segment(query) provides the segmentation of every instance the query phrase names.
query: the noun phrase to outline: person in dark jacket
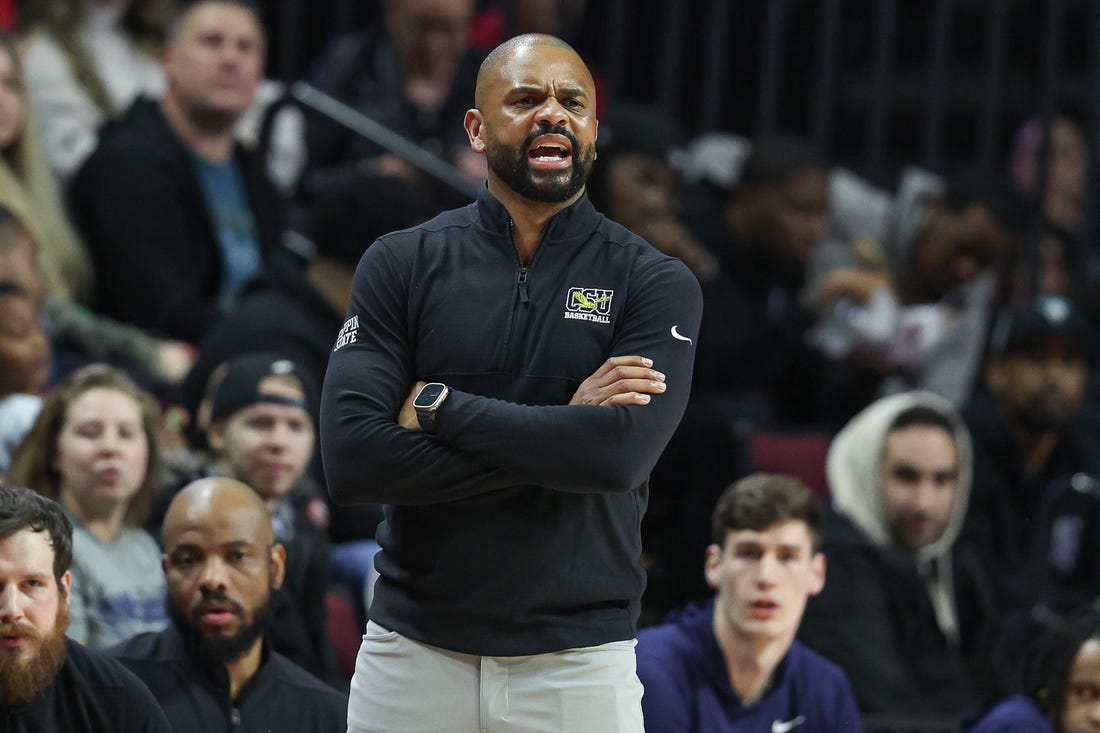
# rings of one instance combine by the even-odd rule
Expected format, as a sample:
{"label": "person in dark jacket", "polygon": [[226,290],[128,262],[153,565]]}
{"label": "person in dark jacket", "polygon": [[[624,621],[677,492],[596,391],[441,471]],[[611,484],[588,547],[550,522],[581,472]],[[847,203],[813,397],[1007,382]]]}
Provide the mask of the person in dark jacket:
{"label": "person in dark jacket", "polygon": [[283,583],[287,551],[277,542],[264,502],[251,488],[233,479],[213,478],[195,481],[179,493],[170,506],[164,522],[165,562],[172,625],[163,632],[140,634],[108,651],[148,684],[161,703],[176,733],[206,733],[225,729],[241,733],[291,732],[342,733],[346,730],[346,697],[271,649],[264,637],[271,621],[273,594]]}
{"label": "person in dark jacket", "polygon": [[[330,357],[321,406],[322,451],[329,490],[336,501],[387,503],[375,564],[379,574],[352,685],[348,730],[477,731],[506,716],[522,730],[568,730],[574,733],[641,732],[641,687],[635,675],[634,637],[644,583],[640,535],[650,472],[681,417],[687,399],[701,307],[698,282],[686,267],[595,211],[583,190],[593,160],[597,124],[593,78],[573,49],[555,37],[528,34],[507,41],[486,58],[465,124],[472,150],[487,155],[489,178],[474,204],[442,214],[421,226],[384,236],[368,248],[356,272],[349,311]],[[428,698],[447,700],[445,721],[422,703]]]}
{"label": "person in dark jacket", "polygon": [[72,526],[60,505],[26,488],[0,485],[0,637],[0,730],[9,733],[38,733],[60,731],[67,733],[101,733],[108,730],[123,733],[171,733],[171,727],[150,691],[127,669],[108,656],[66,638],[71,581]]}
{"label": "person in dark jacket", "polygon": [[1037,605],[1062,613],[1100,596],[1100,455],[1095,448],[1100,437],[1094,421],[1085,418],[1090,365],[1096,363],[1098,337],[1083,311],[1065,296],[1042,296],[1030,302],[1001,311],[994,323],[984,370],[984,383],[965,413],[975,447],[974,490],[962,537],[981,553],[991,570],[1000,606],[1005,613],[1029,617]]}
{"label": "person in dark jacket", "polygon": [[645,688],[643,708],[647,733],[733,733],[798,729],[799,733],[859,733],[862,729],[855,698],[843,670],[794,639],[807,599],[820,592],[825,582],[825,556],[819,551],[821,510],[812,492],[798,480],[782,475],[754,474],[733,484],[721,495],[713,513],[713,542],[706,551],[705,574],[708,584],[717,591],[713,601],[676,610],[663,624],[641,631],[637,651],[639,676]]}
{"label": "person in dark jacket", "polygon": [[[265,352],[238,355],[219,367],[212,379],[206,440],[213,453],[175,454],[170,457],[174,474],[167,484],[172,492],[203,476],[227,476],[251,486],[266,503],[274,524],[276,539],[288,549],[284,587],[275,594],[270,640],[272,647],[312,673],[337,686],[346,687],[346,678],[338,671],[334,651],[327,633],[327,615],[324,599],[330,575],[330,546],[325,532],[329,513],[323,500],[316,494],[321,490],[309,481],[305,471],[315,453],[316,429],[312,418],[319,388],[308,370],[278,354]],[[360,560],[360,586],[368,574],[373,551]],[[163,508],[173,496],[169,494],[158,502]]]}
{"label": "person in dark jacket", "polygon": [[977,708],[989,684],[988,659],[998,619],[990,580],[975,554],[957,542],[968,504],[971,481],[971,447],[966,427],[949,402],[932,393],[916,391],[881,398],[853,418],[836,436],[829,449],[826,468],[833,503],[823,530],[823,549],[830,562],[830,582],[819,596],[809,600],[799,639],[847,671],[863,713],[905,715],[937,720],[954,719]]}
{"label": "person in dark jacket", "polygon": [[1078,609],[1064,618],[1052,618],[1048,627],[1030,646],[1019,676],[1018,692],[998,702],[965,729],[970,733],[1094,733],[1100,729],[1100,612],[1094,608]]}
{"label": "person in dark jacket", "polygon": [[204,0],[188,5],[174,25],[163,60],[168,89],[160,100],[138,99],[121,120],[104,129],[99,147],[78,172],[69,189],[70,208],[94,260],[101,299],[96,308],[106,315],[182,341],[196,343],[223,312],[231,308],[244,286],[260,275],[272,258],[280,256],[282,205],[259,160],[236,144],[232,128],[252,103],[262,77],[265,40],[260,20],[250,5],[234,0]]}

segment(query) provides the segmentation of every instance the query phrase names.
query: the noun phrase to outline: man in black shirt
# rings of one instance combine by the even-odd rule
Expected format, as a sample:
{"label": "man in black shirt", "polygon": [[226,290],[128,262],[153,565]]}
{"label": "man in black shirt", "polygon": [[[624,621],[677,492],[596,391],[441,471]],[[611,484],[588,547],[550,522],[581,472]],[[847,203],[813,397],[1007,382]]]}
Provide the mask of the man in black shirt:
{"label": "man in black shirt", "polygon": [[170,733],[171,727],[148,689],[126,669],[113,660],[66,638],[71,583],[72,525],[59,505],[23,487],[0,486],[0,729],[8,733],[59,731],[70,733],[101,733],[108,730],[123,733]]}
{"label": "man in black shirt", "polygon": [[276,543],[270,517],[262,499],[244,483],[224,478],[208,478],[195,481],[175,495],[163,522],[164,564],[169,590],[169,612],[174,624],[162,632],[141,634],[114,648],[110,652],[142,678],[159,699],[177,733],[233,729],[237,733],[277,731],[345,732],[346,697],[276,652],[265,643],[264,634],[270,618],[271,595],[283,582],[286,558],[284,546]]}

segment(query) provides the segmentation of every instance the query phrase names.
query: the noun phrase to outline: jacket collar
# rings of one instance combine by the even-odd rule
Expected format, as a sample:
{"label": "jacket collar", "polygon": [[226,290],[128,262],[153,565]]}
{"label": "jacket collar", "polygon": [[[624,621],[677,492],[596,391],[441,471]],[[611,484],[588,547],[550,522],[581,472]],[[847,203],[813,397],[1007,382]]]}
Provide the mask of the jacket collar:
{"label": "jacket collar", "polygon": [[[543,235],[542,241],[551,244],[562,243],[572,240],[586,238],[596,228],[602,217],[591,204],[586,190],[578,200],[552,217]],[[501,202],[490,193],[487,184],[481,187],[475,204],[476,210],[475,215],[478,222],[487,231],[511,238],[512,216]]]}

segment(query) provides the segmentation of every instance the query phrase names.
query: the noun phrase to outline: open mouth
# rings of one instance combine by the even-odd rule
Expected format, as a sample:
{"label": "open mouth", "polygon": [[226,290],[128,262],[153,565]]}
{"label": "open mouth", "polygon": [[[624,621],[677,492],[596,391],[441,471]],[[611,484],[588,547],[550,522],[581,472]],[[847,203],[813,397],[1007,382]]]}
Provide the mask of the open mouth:
{"label": "open mouth", "polygon": [[570,143],[559,136],[545,135],[536,139],[528,149],[528,157],[531,162],[540,167],[548,167],[555,168],[568,166],[571,162],[572,150]]}

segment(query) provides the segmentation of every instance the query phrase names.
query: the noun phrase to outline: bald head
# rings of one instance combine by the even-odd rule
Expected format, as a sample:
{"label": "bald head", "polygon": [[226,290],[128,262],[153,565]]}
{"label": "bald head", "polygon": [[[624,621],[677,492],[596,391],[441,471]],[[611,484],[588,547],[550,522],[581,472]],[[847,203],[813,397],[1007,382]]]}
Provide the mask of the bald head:
{"label": "bald head", "polygon": [[269,512],[260,496],[249,486],[234,479],[215,477],[196,480],[183,488],[173,499],[164,518],[162,533],[165,548],[170,548],[182,533],[194,529],[229,525],[242,540],[265,546],[272,544],[274,540],[274,533]]}
{"label": "bald head", "polygon": [[[579,55],[568,43],[554,36],[534,33],[517,36],[502,43],[489,53],[480,66],[475,91],[475,106],[481,110],[488,103],[484,96],[494,81],[499,79],[509,64],[517,57],[536,47],[556,48],[570,53],[587,70]],[[594,86],[589,72],[588,79],[590,87]]]}

